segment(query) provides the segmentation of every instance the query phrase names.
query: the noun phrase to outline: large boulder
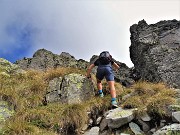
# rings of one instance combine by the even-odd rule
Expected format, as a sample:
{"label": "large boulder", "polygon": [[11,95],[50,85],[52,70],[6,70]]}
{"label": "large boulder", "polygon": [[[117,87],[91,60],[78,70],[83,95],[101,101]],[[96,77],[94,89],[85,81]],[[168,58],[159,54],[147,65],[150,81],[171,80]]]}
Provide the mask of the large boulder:
{"label": "large boulder", "polygon": [[180,37],[180,21],[174,20],[165,21],[161,21],[155,24],[148,25],[145,20],[143,20],[138,22],[138,24],[135,24],[130,27],[131,36],[130,57],[134,65],[137,72],[140,72],[141,78],[141,79],[146,80],[153,82],[164,82],[175,88],[180,88]]}
{"label": "large boulder", "polygon": [[91,80],[87,79],[84,75],[74,73],[66,75],[64,78],[55,78],[49,82],[49,86],[47,90],[46,99],[47,102],[57,102],[73,104],[74,103],[80,103],[89,99],[96,94],[95,93],[94,87]]}
{"label": "large boulder", "polygon": [[118,108],[111,110],[108,112],[107,113],[106,119],[108,124],[108,127],[112,129],[121,127],[122,126],[132,121],[134,118],[135,117],[133,111],[135,110],[133,109],[126,109],[126,110],[119,107]]}
{"label": "large boulder", "polygon": [[173,124],[164,126],[164,127],[158,130],[154,133],[152,134],[155,135],[167,135],[176,134],[174,135],[178,134],[177,135],[180,133],[180,124],[174,123]]}
{"label": "large boulder", "polygon": [[61,98],[59,94],[60,94],[62,81],[63,78],[62,77],[58,77],[56,78],[55,78],[49,81],[49,84],[47,89],[46,100],[48,102],[57,102],[61,101]]}
{"label": "large boulder", "polygon": [[34,53],[33,58],[25,58],[21,60],[16,61],[15,63],[21,67],[23,69],[30,69],[45,70],[49,68],[65,67],[82,68],[87,68],[87,67],[89,63],[83,60],[76,60],[75,57],[70,55],[69,53],[63,52],[60,55],[54,54],[52,52],[45,49],[39,49]]}

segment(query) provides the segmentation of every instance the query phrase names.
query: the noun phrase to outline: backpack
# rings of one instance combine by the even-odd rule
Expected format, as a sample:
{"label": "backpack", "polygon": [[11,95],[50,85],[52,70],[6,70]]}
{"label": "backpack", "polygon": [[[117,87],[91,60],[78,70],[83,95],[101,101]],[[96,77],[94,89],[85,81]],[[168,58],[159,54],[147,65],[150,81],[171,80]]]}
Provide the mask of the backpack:
{"label": "backpack", "polygon": [[102,65],[106,65],[110,63],[112,59],[112,57],[108,51],[104,51],[100,53],[99,58],[100,62]]}

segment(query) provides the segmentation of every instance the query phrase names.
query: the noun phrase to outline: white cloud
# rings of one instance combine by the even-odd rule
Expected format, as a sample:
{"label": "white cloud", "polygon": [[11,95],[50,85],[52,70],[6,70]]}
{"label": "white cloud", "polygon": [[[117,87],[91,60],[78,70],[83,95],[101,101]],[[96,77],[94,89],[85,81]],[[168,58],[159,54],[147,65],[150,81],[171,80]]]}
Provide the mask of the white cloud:
{"label": "white cloud", "polygon": [[130,36],[129,27],[140,20],[145,19],[149,23],[155,23],[161,20],[166,20],[175,19],[180,20],[180,0],[133,0],[135,1],[129,0],[74,0],[32,0],[30,1],[16,0],[16,3],[12,0],[5,0],[0,2],[0,17],[1,21],[0,26],[0,46],[1,50],[7,51],[11,48],[13,43],[17,42],[16,37],[8,35],[6,30],[7,26],[13,26],[17,23],[18,30],[24,32],[23,28],[28,27],[31,33],[32,51],[27,54],[29,56],[33,54],[38,48],[44,48],[58,54],[64,51],[68,52],[73,55],[78,59],[82,58],[83,59],[89,60],[93,54],[98,54],[104,50],[109,50],[118,61],[126,63],[128,66],[132,66],[129,56]]}

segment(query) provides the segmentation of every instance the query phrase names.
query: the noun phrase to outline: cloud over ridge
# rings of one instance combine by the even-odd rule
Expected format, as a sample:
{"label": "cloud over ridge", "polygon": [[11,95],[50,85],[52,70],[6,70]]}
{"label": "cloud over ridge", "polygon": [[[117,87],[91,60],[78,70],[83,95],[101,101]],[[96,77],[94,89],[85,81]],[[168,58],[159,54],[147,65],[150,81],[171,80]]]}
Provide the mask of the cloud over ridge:
{"label": "cloud over ridge", "polygon": [[[33,0],[30,1],[16,0],[16,3],[12,0],[5,0],[0,2],[0,17],[1,21],[0,26],[0,57],[3,57],[11,61],[14,61],[23,57],[32,57],[32,55],[37,49],[44,48],[58,54],[65,51],[78,58],[89,60],[92,55],[97,54],[104,50],[109,50],[116,59],[132,66],[129,56],[130,37],[129,28],[133,23],[137,23],[139,19],[135,13],[141,13],[138,11],[132,11],[131,7],[138,9],[144,4],[144,8],[154,6],[156,2],[151,5],[146,5],[145,2],[138,5],[130,4],[130,7],[126,7],[129,1],[122,0],[121,2],[117,1],[101,0],[94,1],[86,0],[87,1],[79,0],[76,1],[72,0]],[[168,11],[168,16],[172,15],[172,19],[178,19],[178,10],[179,12],[178,0],[173,0],[176,1],[171,3],[174,7],[173,11]],[[144,17],[145,21],[149,12],[144,11],[140,16]],[[161,5],[164,1],[158,0]],[[170,4],[169,3],[165,3],[164,7]],[[135,22],[126,22],[131,20]]]}

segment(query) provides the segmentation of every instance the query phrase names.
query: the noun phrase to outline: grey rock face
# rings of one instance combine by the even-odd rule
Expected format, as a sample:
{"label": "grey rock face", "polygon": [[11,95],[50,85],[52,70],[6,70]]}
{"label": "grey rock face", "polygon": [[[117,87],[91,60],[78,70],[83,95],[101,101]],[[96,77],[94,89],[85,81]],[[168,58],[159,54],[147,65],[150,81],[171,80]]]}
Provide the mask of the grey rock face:
{"label": "grey rock face", "polygon": [[85,132],[85,134],[83,135],[99,135],[99,127],[92,127],[89,131]]}
{"label": "grey rock face", "polygon": [[133,122],[130,122],[129,125],[130,129],[132,130],[135,135],[143,135],[144,133],[143,132],[137,124]]}
{"label": "grey rock face", "polygon": [[151,119],[151,118],[147,112],[146,112],[139,117],[144,121],[150,121]]}
{"label": "grey rock face", "polygon": [[80,103],[87,100],[91,97],[95,95],[94,90],[94,88],[91,81],[84,76],[80,74],[77,74],[74,73],[66,75],[64,78],[55,78],[49,82],[49,86],[47,90],[46,99],[47,102],[53,102],[70,103],[68,104],[76,103]]}
{"label": "grey rock face", "polygon": [[95,92],[94,94],[94,89],[91,81],[84,76],[79,74],[70,74],[66,76],[65,76],[63,80],[61,88],[61,92],[60,94],[62,98],[63,103],[64,102],[71,103],[81,103],[79,102],[84,101],[88,99],[93,96],[94,96]]}
{"label": "grey rock face", "polygon": [[177,124],[176,123],[169,125],[165,126],[162,128],[158,130],[154,133],[152,134],[155,135],[162,135],[175,134],[179,134],[180,130],[180,124]]}
{"label": "grey rock face", "polygon": [[49,82],[49,85],[47,89],[46,100],[48,102],[56,102],[61,100],[59,93],[60,93],[61,88],[62,78],[61,77],[59,78],[55,78]]}
{"label": "grey rock face", "polygon": [[15,64],[13,64],[7,60],[6,60],[2,58],[0,58],[0,75],[1,75],[5,74],[3,75],[8,74],[6,75],[11,74],[15,74],[19,72],[19,67]]}
{"label": "grey rock face", "polygon": [[180,121],[180,111],[176,111],[178,112],[173,112],[172,115],[172,121],[177,122],[179,123]]}
{"label": "grey rock face", "polygon": [[143,131],[146,132],[150,130],[150,124],[140,119],[138,119],[138,121],[141,126]]}
{"label": "grey rock face", "polygon": [[167,21],[161,21],[155,24],[148,25],[144,20],[143,20],[136,24],[135,24],[130,27],[131,37],[130,55],[131,59],[134,64],[135,68],[141,75],[141,79],[146,80],[148,80],[152,82],[159,82],[163,81],[171,86],[176,88],[180,88],[180,37],[180,21],[175,20]]}
{"label": "grey rock face", "polygon": [[108,127],[108,120],[107,122],[106,118],[102,119],[102,120],[99,127],[100,127],[100,131],[102,131],[106,128]]}
{"label": "grey rock face", "polygon": [[76,60],[73,55],[72,57],[69,53],[63,52],[60,55],[54,54],[51,52],[47,50],[43,49],[39,49],[34,53],[33,58],[25,58],[21,60],[16,61],[15,64],[19,65],[22,69],[30,69],[45,70],[49,68],[66,67],[83,68],[88,68],[86,67],[90,64],[88,62],[80,60]]}
{"label": "grey rock face", "polygon": [[117,109],[110,110],[107,116],[106,115],[107,124],[108,122],[108,127],[112,129],[121,127],[122,126],[125,124],[129,123],[130,122],[134,119],[133,109],[123,110],[125,109],[119,108],[115,108]]}
{"label": "grey rock face", "polygon": [[130,68],[125,64],[118,61],[115,62],[119,65],[120,65],[120,69],[118,71],[114,71],[115,77],[115,81],[120,82],[122,85],[127,87],[133,84],[134,84],[134,78],[131,77],[132,71],[132,69]]}

